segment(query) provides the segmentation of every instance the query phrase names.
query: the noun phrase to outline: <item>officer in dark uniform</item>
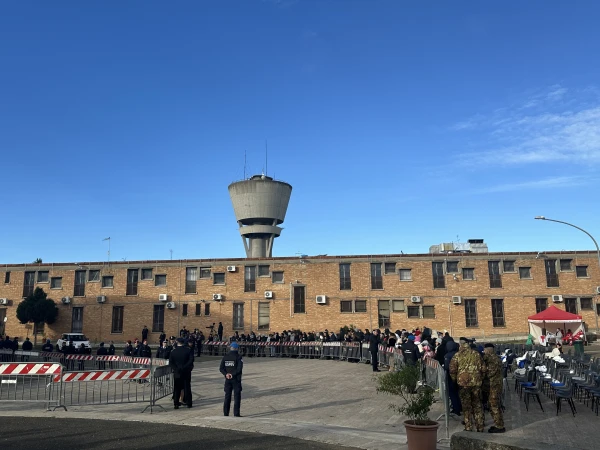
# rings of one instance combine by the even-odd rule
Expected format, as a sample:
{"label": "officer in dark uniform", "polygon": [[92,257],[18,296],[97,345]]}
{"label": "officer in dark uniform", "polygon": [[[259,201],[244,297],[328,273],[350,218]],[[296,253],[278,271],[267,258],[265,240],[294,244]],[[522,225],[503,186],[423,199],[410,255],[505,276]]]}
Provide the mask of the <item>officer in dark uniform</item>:
{"label": "officer in dark uniform", "polygon": [[174,409],[179,409],[181,394],[182,389],[184,393],[183,400],[186,404],[188,408],[192,408],[191,377],[191,371],[193,366],[194,358],[193,352],[186,346],[184,346],[184,338],[177,338],[176,343],[177,347],[172,351],[169,357],[169,366],[173,369],[174,377],[174,393],[173,397],[174,401]]}
{"label": "officer in dark uniform", "polygon": [[225,395],[223,410],[225,416],[229,416],[232,393],[233,390],[234,400],[234,417],[240,417],[240,410],[242,386],[241,382],[242,378],[243,362],[242,358],[238,352],[239,346],[237,342],[233,342],[230,346],[230,352],[226,355],[223,358],[220,365],[220,371],[225,377],[225,383],[224,387]]}
{"label": "officer in dark uniform", "polygon": [[371,361],[373,372],[379,372],[378,363],[378,357],[379,345],[381,342],[380,335],[380,331],[376,328],[369,337],[369,351],[371,354]]}

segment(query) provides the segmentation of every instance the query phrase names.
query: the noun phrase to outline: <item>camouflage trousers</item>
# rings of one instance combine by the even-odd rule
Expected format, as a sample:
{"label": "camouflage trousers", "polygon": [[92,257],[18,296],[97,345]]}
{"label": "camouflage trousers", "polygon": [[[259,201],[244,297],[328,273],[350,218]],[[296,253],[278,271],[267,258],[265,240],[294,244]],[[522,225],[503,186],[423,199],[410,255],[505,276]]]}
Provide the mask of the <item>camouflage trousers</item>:
{"label": "camouflage trousers", "polygon": [[493,385],[490,387],[489,398],[489,406],[492,417],[494,421],[494,426],[497,428],[504,428],[503,414],[501,406],[502,384],[498,385]]}
{"label": "camouflage trousers", "polygon": [[484,417],[481,399],[481,391],[480,387],[461,387],[459,391],[459,395],[464,416],[465,426],[465,430],[469,431],[473,431],[473,420],[477,431],[480,431],[484,429]]}

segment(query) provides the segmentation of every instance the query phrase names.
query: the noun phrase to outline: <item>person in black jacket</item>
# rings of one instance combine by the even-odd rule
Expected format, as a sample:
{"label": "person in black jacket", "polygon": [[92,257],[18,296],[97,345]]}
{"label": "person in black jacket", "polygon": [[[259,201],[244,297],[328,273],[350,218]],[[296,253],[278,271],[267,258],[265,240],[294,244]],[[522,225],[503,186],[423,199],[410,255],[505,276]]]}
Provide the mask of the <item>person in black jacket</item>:
{"label": "person in black jacket", "polygon": [[134,350],[132,344],[130,340],[128,340],[125,346],[123,355],[126,356],[133,356],[133,352]]}
{"label": "person in black jacket", "polygon": [[406,342],[401,345],[401,348],[404,359],[405,364],[415,366],[421,355],[417,346],[414,342],[415,338],[412,334],[409,334]]}
{"label": "person in black jacket", "polygon": [[184,346],[184,339],[180,337],[176,341],[177,346],[171,353],[169,357],[169,366],[172,368],[174,376],[174,393],[173,397],[174,403],[174,409],[179,409],[182,389],[184,393],[183,400],[186,404],[188,408],[192,408],[191,377],[191,371],[193,366],[194,358],[193,352],[186,346]]}
{"label": "person in black jacket", "polygon": [[144,340],[140,347],[140,349],[138,353],[138,356],[151,358],[152,354],[152,351],[146,340]]}
{"label": "person in black jacket", "polygon": [[[108,355],[108,352],[104,345],[104,342],[101,342],[97,351],[97,356],[104,356]],[[98,361],[98,369],[101,370],[105,370],[106,368],[106,362],[104,361]]]}
{"label": "person in black jacket", "polygon": [[373,372],[380,372],[378,365],[378,358],[379,344],[381,343],[380,336],[380,330],[375,328],[369,337],[369,351],[371,354],[371,361]]}
{"label": "person in black jacket", "polygon": [[148,338],[148,333],[149,331],[146,325],[144,325],[141,335],[142,335],[142,341],[146,341]]}
{"label": "person in black jacket", "polygon": [[219,322],[219,323],[217,330],[217,334],[220,342],[221,341],[222,343],[223,339],[223,327],[222,322]]}
{"label": "person in black jacket", "polygon": [[108,350],[108,355],[115,355],[116,350],[113,341],[110,341],[110,344]]}
{"label": "person in black jacket", "polygon": [[22,345],[22,350],[25,351],[32,351],[33,349],[33,345],[30,340],[29,337],[26,337],[26,338]]}
{"label": "person in black jacket", "polygon": [[444,357],[444,367],[446,371],[446,378],[451,406],[451,413],[456,415],[460,415],[462,411],[462,408],[458,391],[458,386],[456,382],[452,381],[449,372],[450,361],[460,348],[459,344],[453,341],[448,341],[446,345],[446,353]]}
{"label": "person in black jacket", "polygon": [[240,411],[241,403],[242,382],[243,361],[238,352],[239,346],[235,341],[230,346],[230,352],[222,358],[220,365],[220,372],[225,376],[225,384],[224,388],[225,394],[223,409],[224,416],[229,416],[232,393],[233,390],[234,402],[234,417],[241,417]]}
{"label": "person in black jacket", "polygon": [[45,344],[42,347],[42,351],[45,352],[53,352],[53,346],[51,343],[50,339],[47,339]]}

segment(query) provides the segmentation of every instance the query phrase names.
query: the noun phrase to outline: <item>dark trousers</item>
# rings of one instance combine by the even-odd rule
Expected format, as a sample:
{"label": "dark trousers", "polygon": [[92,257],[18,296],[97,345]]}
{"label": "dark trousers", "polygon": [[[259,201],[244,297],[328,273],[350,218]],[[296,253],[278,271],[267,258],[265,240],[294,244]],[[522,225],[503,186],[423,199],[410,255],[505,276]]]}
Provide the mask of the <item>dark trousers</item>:
{"label": "dark trousers", "polygon": [[371,362],[373,369],[373,371],[377,371],[378,369],[378,351],[371,351]]}
{"label": "dark trousers", "polygon": [[192,404],[191,381],[191,373],[187,374],[184,374],[179,377],[174,379],[174,393],[173,398],[175,406],[180,404],[181,392],[183,391],[184,394],[183,401],[186,405],[191,406]]}
{"label": "dark trousers", "polygon": [[446,376],[450,401],[451,405],[451,409],[456,413],[462,413],[462,408],[461,403],[458,391],[458,385],[452,381],[447,371]]}
{"label": "dark trousers", "polygon": [[229,380],[226,379],[224,388],[225,394],[223,409],[224,415],[229,416],[232,394],[233,391],[234,405],[234,416],[240,416],[240,412],[241,396],[242,389],[241,382],[233,379]]}

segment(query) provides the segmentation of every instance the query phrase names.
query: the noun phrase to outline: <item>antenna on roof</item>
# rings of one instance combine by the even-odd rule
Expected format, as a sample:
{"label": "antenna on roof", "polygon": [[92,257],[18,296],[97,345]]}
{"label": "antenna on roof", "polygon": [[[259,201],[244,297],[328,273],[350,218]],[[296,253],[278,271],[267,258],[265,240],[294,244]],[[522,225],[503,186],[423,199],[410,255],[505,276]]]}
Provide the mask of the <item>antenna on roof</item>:
{"label": "antenna on roof", "polygon": [[265,175],[268,175],[268,148],[267,141],[265,138]]}
{"label": "antenna on roof", "polygon": [[244,152],[244,178],[243,178],[245,181],[246,177],[246,149]]}

